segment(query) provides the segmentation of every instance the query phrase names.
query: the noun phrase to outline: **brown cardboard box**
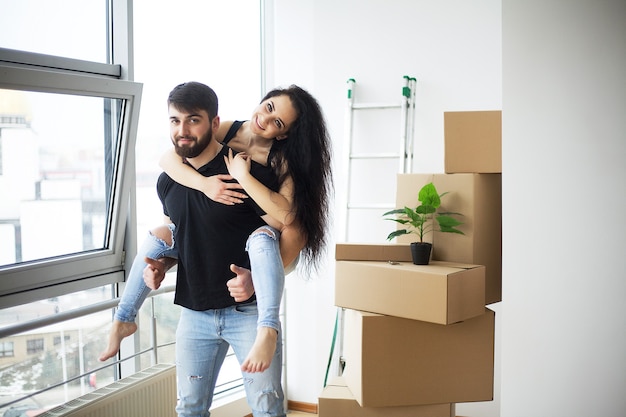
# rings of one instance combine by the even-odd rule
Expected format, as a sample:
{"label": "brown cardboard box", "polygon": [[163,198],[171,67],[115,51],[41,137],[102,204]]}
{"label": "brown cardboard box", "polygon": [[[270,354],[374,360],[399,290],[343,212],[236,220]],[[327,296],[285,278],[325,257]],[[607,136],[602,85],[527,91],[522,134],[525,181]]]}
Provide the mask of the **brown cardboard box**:
{"label": "brown cardboard box", "polygon": [[385,407],[361,407],[355,399],[353,395],[347,387],[343,377],[335,377],[324,389],[318,400],[318,413],[319,417],[455,417],[455,404],[438,404],[411,406]]}
{"label": "brown cardboard box", "polygon": [[444,112],[444,145],[445,173],[502,173],[502,139],[502,120],[501,111],[462,111],[460,112]]}
{"label": "brown cardboard box", "polygon": [[408,262],[412,261],[410,245],[408,243],[404,244],[379,244],[357,243],[336,243],[335,260],[354,260],[363,261],[367,260],[374,261],[395,261],[400,262],[404,261]]}
{"label": "brown cardboard box", "polygon": [[441,324],[450,324],[484,314],[485,266],[433,261],[428,265],[415,265],[411,262],[337,261],[335,279],[335,304],[340,307]]}
{"label": "brown cardboard box", "polygon": [[364,407],[383,407],[485,401],[493,400],[494,368],[494,346],[495,312],[486,308],[484,315],[447,326],[346,309],[344,327],[345,335],[344,348],[345,368],[343,374],[346,384],[359,404]]}
{"label": "brown cardboard box", "polygon": [[[432,259],[436,260],[483,265],[486,267],[485,303],[491,304],[502,300],[502,207],[501,174],[398,174],[396,201],[397,207],[417,207],[419,189],[432,180],[439,193],[448,192],[442,199],[440,211],[458,212],[463,215],[458,217],[464,224],[458,227],[466,234],[438,233],[430,234],[427,239],[433,242]],[[415,240],[415,235],[405,235],[397,238],[398,243],[408,243]]]}

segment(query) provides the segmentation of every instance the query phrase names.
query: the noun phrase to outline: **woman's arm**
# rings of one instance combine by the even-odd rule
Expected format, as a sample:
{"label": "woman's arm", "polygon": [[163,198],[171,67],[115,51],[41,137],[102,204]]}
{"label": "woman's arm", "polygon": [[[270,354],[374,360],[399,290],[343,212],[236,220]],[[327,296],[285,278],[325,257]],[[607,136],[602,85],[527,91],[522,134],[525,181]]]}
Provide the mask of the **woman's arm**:
{"label": "woman's arm", "polygon": [[229,175],[218,175],[207,177],[200,174],[190,166],[182,162],[182,158],[176,154],[173,148],[165,152],[160,159],[159,164],[164,171],[175,181],[187,187],[195,189],[202,192],[208,197],[214,201],[227,205],[231,205],[244,202],[242,199],[247,198],[247,195],[237,191],[239,189],[243,189],[243,186],[237,183],[224,182],[234,178]]}
{"label": "woman's arm", "polygon": [[[278,192],[271,190],[251,175],[250,171],[251,159],[248,154],[240,153],[234,156],[230,150],[228,157],[225,157],[225,161],[230,174],[235,178],[251,198],[271,217],[284,226],[290,225],[295,219],[292,202],[293,190],[293,181],[289,177],[284,180]],[[277,227],[279,230],[283,227]]]}
{"label": "woman's arm", "polygon": [[[266,223],[281,231],[279,246],[284,266],[290,265],[296,258],[306,243],[306,237],[294,221],[294,217],[291,212],[291,203],[283,194],[291,196],[292,182],[289,177],[282,185],[278,194],[270,190],[249,174],[249,166],[246,170],[249,184],[255,194],[263,194],[266,198],[261,198],[262,202],[258,200],[251,194],[259,206],[267,213],[263,218]],[[203,192],[211,199],[227,204],[233,204],[238,198],[248,198],[245,194],[235,192],[233,189],[243,189],[242,184],[222,182],[233,177],[229,175],[218,175],[211,177],[204,177],[191,167],[183,163],[181,157],[172,149],[166,152],[161,158],[160,165],[171,178],[183,185]],[[277,220],[270,214],[270,210],[283,212],[282,221]],[[232,194],[229,201],[225,200],[226,197],[219,198],[219,194],[226,191]],[[276,200],[281,201],[282,205],[274,204]]]}

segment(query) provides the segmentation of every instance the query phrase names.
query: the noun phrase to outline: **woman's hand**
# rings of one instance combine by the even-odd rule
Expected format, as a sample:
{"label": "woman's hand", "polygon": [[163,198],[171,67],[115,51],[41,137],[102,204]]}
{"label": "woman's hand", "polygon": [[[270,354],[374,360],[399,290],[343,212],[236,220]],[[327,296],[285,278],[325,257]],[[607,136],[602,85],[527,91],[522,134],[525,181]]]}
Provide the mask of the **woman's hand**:
{"label": "woman's hand", "polygon": [[233,155],[232,149],[229,149],[228,156],[224,158],[227,168],[232,177],[236,179],[241,182],[241,181],[246,175],[250,175],[251,163],[251,158],[246,154],[242,152],[235,155]]}
{"label": "woman's hand", "polygon": [[207,197],[214,201],[227,205],[233,205],[243,203],[243,199],[248,198],[246,194],[236,191],[244,188],[240,184],[233,182],[225,182],[233,179],[233,176],[225,174],[219,174],[214,176],[206,177],[203,180],[201,190]]}

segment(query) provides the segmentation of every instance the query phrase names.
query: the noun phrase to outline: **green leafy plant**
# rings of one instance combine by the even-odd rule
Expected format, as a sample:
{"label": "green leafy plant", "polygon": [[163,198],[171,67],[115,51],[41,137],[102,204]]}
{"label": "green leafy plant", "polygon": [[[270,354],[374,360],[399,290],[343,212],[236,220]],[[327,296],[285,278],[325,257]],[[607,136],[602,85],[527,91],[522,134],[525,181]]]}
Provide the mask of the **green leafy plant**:
{"label": "green leafy plant", "polygon": [[[437,209],[441,206],[441,197],[449,193],[438,194],[436,188],[432,182],[423,186],[419,192],[418,199],[421,204],[414,208],[405,207],[401,209],[397,209],[384,213],[383,216],[395,216],[391,218],[385,220],[391,220],[406,226],[406,228],[396,230],[390,233],[387,238],[389,240],[402,235],[413,233],[419,237],[419,242],[422,243],[425,235],[433,230],[442,232],[464,234],[462,231],[455,228],[463,223],[451,216],[462,214],[451,212],[445,212],[437,213]],[[437,224],[438,229],[434,228]]]}

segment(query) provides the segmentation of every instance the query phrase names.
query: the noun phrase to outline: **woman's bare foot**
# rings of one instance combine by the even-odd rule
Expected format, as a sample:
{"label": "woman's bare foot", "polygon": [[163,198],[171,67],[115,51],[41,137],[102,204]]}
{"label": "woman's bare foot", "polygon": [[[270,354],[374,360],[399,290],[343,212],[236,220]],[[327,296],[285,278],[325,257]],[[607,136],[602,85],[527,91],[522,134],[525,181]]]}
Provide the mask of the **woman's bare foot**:
{"label": "woman's bare foot", "polygon": [[278,333],[275,329],[268,327],[261,327],[257,329],[257,335],[254,344],[247,357],[244,361],[241,367],[242,371],[250,373],[258,372],[262,372],[267,369],[270,365],[276,349]]}
{"label": "woman's bare foot", "polygon": [[121,342],[124,338],[133,334],[137,329],[136,323],[132,322],[125,322],[114,320],[109,335],[108,345],[105,351],[100,354],[99,361],[105,361],[114,356],[119,352]]}

